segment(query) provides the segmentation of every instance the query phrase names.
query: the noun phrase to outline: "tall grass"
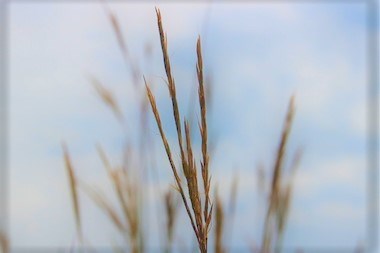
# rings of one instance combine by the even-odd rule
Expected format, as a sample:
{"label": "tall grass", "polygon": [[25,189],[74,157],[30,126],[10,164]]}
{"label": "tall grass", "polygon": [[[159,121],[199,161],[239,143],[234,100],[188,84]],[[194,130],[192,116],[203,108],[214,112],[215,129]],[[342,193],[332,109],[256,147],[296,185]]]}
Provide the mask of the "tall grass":
{"label": "tall grass", "polygon": [[[149,132],[147,128],[147,104],[149,104],[174,178],[176,193],[170,188],[162,198],[166,225],[159,223],[159,228],[166,231],[162,249],[166,253],[172,252],[176,232],[175,225],[178,218],[179,204],[184,208],[190,226],[196,239],[198,249],[200,253],[210,252],[209,239],[212,235],[214,239],[213,249],[215,253],[225,253],[233,251],[229,245],[234,228],[234,220],[237,200],[238,178],[236,177],[231,186],[229,203],[225,204],[211,181],[208,121],[208,108],[207,104],[209,87],[205,86],[201,38],[197,39],[195,49],[197,58],[196,69],[200,118],[198,123],[200,140],[199,147],[201,151],[199,158],[195,155],[193,144],[195,143],[189,119],[181,116],[176,83],[172,70],[167,39],[160,10],[156,8],[156,12],[158,31],[166,80],[176,134],[176,143],[170,143],[157,104],[155,97],[148,81],[143,78],[137,64],[131,61],[131,57],[118,20],[112,12],[106,8],[106,12],[113,28],[122,55],[126,63],[131,69],[136,90],[139,90],[140,76],[145,85],[144,96],[141,96],[140,109],[142,134],[139,152],[140,165],[144,167],[143,162],[150,156],[154,156],[153,151],[143,148],[145,144],[144,134]],[[118,207],[114,206],[98,188],[90,186],[77,178],[66,145],[63,145],[64,158],[68,175],[78,238],[84,238],[78,194],[78,189],[82,190],[108,218],[122,237],[129,251],[133,253],[141,253],[146,251],[147,235],[144,230],[144,196],[145,191],[143,182],[141,177],[134,177],[128,168],[132,167],[130,153],[124,149],[124,163],[120,165],[113,165],[109,159],[106,152],[101,145],[97,146],[98,155],[102,162],[114,191],[117,201]],[[286,175],[283,168],[287,154],[287,147],[289,140],[295,112],[295,100],[294,95],[290,100],[279,144],[271,171],[270,188],[264,223],[262,240],[258,252],[263,253],[270,253],[281,248],[292,197],[294,176],[301,157],[301,151],[297,152],[291,165],[290,174]],[[120,106],[112,92],[94,76],[90,80],[102,101],[113,113],[118,121],[124,126],[125,119]],[[180,153],[179,165],[175,161],[173,153],[178,148]],[[161,220],[161,214],[156,209],[157,220]],[[139,171],[143,168],[133,168]]]}
{"label": "tall grass", "polygon": [[175,223],[177,218],[178,212],[178,203],[179,205],[178,199],[174,196],[174,192],[170,187],[165,194],[164,199],[165,203],[166,225],[166,240],[165,253],[170,253],[172,250],[175,228]]}
{"label": "tall grass", "polygon": [[236,175],[232,182],[230,190],[230,196],[227,205],[224,204],[217,189],[215,190],[214,201],[216,206],[215,210],[214,227],[214,253],[224,253],[232,251],[229,246],[230,240],[231,240],[234,228],[234,221],[236,208],[238,189],[238,178]]}
{"label": "tall grass", "polygon": [[83,237],[82,229],[82,225],[80,213],[80,209],[78,195],[78,185],[77,178],[75,174],[74,170],[66,144],[62,143],[62,147],[64,155],[65,165],[68,176],[70,188],[74,214],[75,218],[75,222],[78,236],[81,241]]}
{"label": "tall grass", "polygon": [[9,250],[9,246],[10,247],[8,238],[6,234],[2,232],[0,232],[0,249],[2,253],[6,253],[10,252]]}
{"label": "tall grass", "polygon": [[293,183],[295,172],[299,164],[301,157],[301,150],[297,152],[291,165],[290,175],[287,181],[285,176],[283,174],[284,163],[286,156],[287,147],[295,113],[295,97],[293,96],[290,100],[287,113],[284,124],[272,171],[272,176],[270,184],[271,188],[270,187],[269,203],[267,209],[263,233],[262,248],[261,252],[264,253],[271,252],[273,239],[275,236],[276,240],[275,244],[278,251],[281,247],[284,229],[285,229],[286,219],[288,214],[293,188]]}
{"label": "tall grass", "polygon": [[[201,45],[201,41],[198,37],[197,46],[197,65],[196,69],[197,73],[199,86],[198,85],[199,104],[201,113],[200,132],[202,143],[202,157],[200,170],[203,183],[203,190],[198,186],[197,165],[193,154],[192,141],[190,135],[190,127],[187,119],[183,119],[183,127],[178,105],[175,81],[171,71],[170,59],[169,58],[167,39],[164,32],[160,10],[156,8],[157,20],[164,63],[166,73],[169,93],[172,104],[173,115],[176,128],[181,161],[181,168],[186,180],[186,184],[182,183],[176,166],[172,157],[171,147],[167,140],[156,104],[155,98],[147,83],[146,84],[147,93],[151,106],[160,134],[176,183],[177,189],[180,194],[192,227],[197,239],[199,249],[201,253],[207,253],[208,247],[208,237],[212,216],[212,211],[213,207],[210,198],[210,187],[211,179],[209,175],[209,153],[208,149],[207,114],[203,73],[203,67]],[[188,191],[187,197],[185,193],[185,187]],[[202,201],[202,190],[205,196]]]}

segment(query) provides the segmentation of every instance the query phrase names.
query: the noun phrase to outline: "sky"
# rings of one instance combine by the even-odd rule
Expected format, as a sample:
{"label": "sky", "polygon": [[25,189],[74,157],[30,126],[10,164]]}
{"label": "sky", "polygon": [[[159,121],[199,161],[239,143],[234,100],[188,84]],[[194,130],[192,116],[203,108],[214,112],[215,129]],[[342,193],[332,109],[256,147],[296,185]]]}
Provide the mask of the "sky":
{"label": "sky", "polygon": [[[299,146],[304,150],[303,158],[296,176],[294,196],[283,247],[290,249],[306,249],[355,248],[366,243],[366,140],[367,47],[366,8],[363,3],[214,3],[181,3],[130,2],[108,4],[119,19],[132,58],[136,61],[152,87],[171,143],[175,143],[168,93],[166,88],[154,7],[161,8],[182,114],[186,115],[193,103],[191,94],[196,93],[196,37],[201,36],[206,76],[212,80],[212,98],[209,118],[211,139],[215,140],[215,151],[212,158],[212,180],[226,199],[232,179],[236,173],[239,179],[239,191],[234,229],[230,240],[233,248],[242,249],[259,242],[262,229],[263,199],[257,191],[256,167],[261,163],[269,172],[275,155],[289,99],[294,94],[296,98],[296,115],[289,148],[289,160]],[[138,105],[141,87],[136,90],[133,85],[130,71],[123,60],[103,5],[96,3],[21,3],[10,3],[9,18],[9,35],[10,185],[10,229],[13,248],[39,248],[70,247],[76,244],[75,228],[61,146],[62,140],[67,143],[78,175],[85,181],[99,185],[108,194],[112,193],[96,152],[95,143],[101,143],[114,161],[119,161],[125,138],[135,143],[140,130],[138,126]],[[104,216],[85,196],[81,195],[85,235],[94,247],[109,247],[118,240],[117,233]],[[163,189],[173,181],[152,115],[150,113],[148,130],[153,137],[151,145],[155,148],[160,185],[148,180],[144,185],[152,194],[148,199],[149,210],[159,203]],[[89,76],[95,76],[111,89],[120,103],[127,122],[125,127],[121,127],[97,96],[89,81]],[[159,246],[157,225],[153,216],[146,221],[152,237],[150,244],[152,248]],[[191,247],[189,224],[183,222],[177,227],[185,233],[177,236],[179,242]],[[151,55],[146,55],[146,47],[151,48]],[[199,116],[194,110],[194,119]]]}

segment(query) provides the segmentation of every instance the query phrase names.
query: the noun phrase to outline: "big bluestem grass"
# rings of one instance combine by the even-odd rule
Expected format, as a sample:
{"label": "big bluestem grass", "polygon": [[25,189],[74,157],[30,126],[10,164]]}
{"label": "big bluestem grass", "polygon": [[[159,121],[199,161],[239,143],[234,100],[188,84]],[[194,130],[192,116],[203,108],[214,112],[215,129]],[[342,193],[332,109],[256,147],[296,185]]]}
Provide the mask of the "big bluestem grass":
{"label": "big bluestem grass", "polygon": [[9,249],[9,241],[5,233],[1,232],[0,233],[0,250],[1,250],[0,252],[4,253],[8,253],[10,252]]}
{"label": "big bluestem grass", "polygon": [[[208,125],[208,97],[210,88],[205,83],[201,40],[200,36],[196,43],[196,69],[200,118],[198,123],[200,140],[199,146],[200,156],[196,157],[193,146],[195,142],[192,136],[191,119],[181,116],[176,84],[170,60],[167,37],[163,27],[163,23],[160,10],[156,8],[158,31],[166,80],[176,134],[176,143],[169,143],[156,101],[148,81],[143,78],[145,85],[144,96],[140,96],[140,126],[142,130],[138,152],[139,163],[142,168],[133,168],[139,171],[145,171],[146,163],[147,157],[154,156],[153,151],[144,148],[150,139],[145,136],[149,133],[147,126],[147,108],[149,104],[174,178],[175,189],[179,194],[179,199],[171,187],[162,198],[166,225],[163,252],[171,253],[175,238],[175,225],[178,218],[179,205],[181,201],[196,240],[199,252],[206,253],[210,251],[208,243],[210,234],[213,233],[214,243],[213,248],[215,253],[225,253],[234,251],[229,245],[232,235],[234,219],[237,203],[238,178],[236,178],[231,186],[229,203],[224,204],[217,191],[211,187],[210,159],[210,149]],[[77,178],[67,147],[63,145],[64,157],[70,188],[78,237],[83,238],[83,232],[78,194],[78,189],[82,190],[103,212],[125,241],[130,253],[141,253],[145,251],[147,240],[147,235],[144,231],[144,227],[142,214],[144,209],[143,198],[144,191],[141,177],[133,177],[129,170],[134,166],[130,163],[131,158],[127,148],[123,152],[123,164],[113,165],[101,145],[97,145],[97,151],[113,188],[117,201],[118,207],[111,203],[105,195],[96,187],[91,187]],[[271,171],[272,175],[269,179],[270,190],[263,230],[263,236],[259,252],[264,253],[270,253],[281,247],[292,197],[294,176],[301,157],[301,152],[296,153],[291,166],[290,175],[285,176],[283,168],[295,110],[294,96],[290,101],[280,141]],[[137,63],[133,61],[125,40],[120,23],[114,13],[105,8],[124,60],[131,71],[135,88],[139,92],[141,72]],[[101,100],[111,111],[124,128],[126,120],[122,112],[122,108],[111,91],[97,78],[91,76],[90,80]],[[260,173],[260,189],[264,188],[265,174],[261,168]],[[173,152],[177,147],[179,151],[179,164],[175,161]],[[215,228],[211,229],[212,220]],[[156,211],[159,220],[161,215]],[[211,192],[216,193],[211,198]]]}
{"label": "big bluestem grass", "polygon": [[[193,154],[192,141],[190,134],[190,127],[188,121],[184,118],[183,127],[178,104],[175,80],[172,74],[168,48],[167,38],[164,32],[160,10],[156,9],[158,27],[164,64],[167,80],[169,95],[172,103],[173,117],[176,128],[178,144],[180,152],[181,166],[186,183],[183,183],[180,178],[177,166],[173,161],[171,147],[166,137],[154,96],[147,83],[146,84],[147,94],[160,134],[176,183],[177,189],[180,194],[193,230],[197,240],[199,249],[201,253],[207,253],[208,247],[208,237],[212,216],[212,205],[210,199],[210,190],[209,159],[208,142],[207,119],[207,113],[203,73],[203,63],[201,45],[201,41],[199,37],[196,48],[197,58],[196,70],[198,79],[198,91],[199,103],[201,114],[201,119],[199,126],[202,143],[201,144],[202,156],[200,172],[202,177],[203,189],[198,185],[198,170],[196,161]],[[204,193],[204,198],[202,201],[202,193]],[[187,194],[184,192],[187,187]]]}

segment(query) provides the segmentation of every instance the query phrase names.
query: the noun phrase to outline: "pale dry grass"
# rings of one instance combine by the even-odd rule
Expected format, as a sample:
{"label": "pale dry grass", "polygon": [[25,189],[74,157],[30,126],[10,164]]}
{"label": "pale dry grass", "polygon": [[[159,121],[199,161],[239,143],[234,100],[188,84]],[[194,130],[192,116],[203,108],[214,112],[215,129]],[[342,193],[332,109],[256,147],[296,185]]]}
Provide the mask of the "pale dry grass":
{"label": "pale dry grass", "polygon": [[65,143],[63,143],[62,146],[64,157],[65,165],[68,176],[71,195],[75,220],[77,231],[78,236],[81,241],[83,240],[82,225],[80,211],[80,206],[78,196],[78,183],[71,160],[68,150],[68,149]]}
{"label": "pale dry grass", "polygon": [[[210,199],[210,189],[209,160],[207,123],[206,112],[207,112],[203,74],[203,66],[200,37],[198,38],[196,50],[197,56],[197,67],[199,104],[201,113],[200,132],[202,142],[201,147],[202,152],[201,169],[200,168],[203,185],[203,190],[198,184],[197,165],[193,154],[192,141],[190,135],[190,126],[185,118],[183,122],[185,135],[183,132],[182,123],[177,98],[175,80],[172,74],[166,36],[163,29],[161,13],[159,9],[156,9],[157,19],[162,52],[169,93],[172,104],[173,115],[176,128],[178,144],[180,152],[181,165],[186,184],[181,181],[177,167],[173,161],[171,148],[167,140],[156,104],[155,98],[147,83],[146,84],[147,95],[150,102],[152,111],[154,115],[167,156],[175,179],[177,188],[180,194],[192,227],[197,240],[200,252],[206,253],[208,248],[208,237],[212,216],[212,205]],[[184,194],[187,187],[188,194]],[[205,194],[202,201],[202,193]]]}
{"label": "pale dry grass", "polygon": [[[174,145],[169,143],[167,138],[154,95],[148,83],[144,78],[146,96],[141,98],[141,128],[148,133],[147,124],[147,107],[150,105],[175,181],[175,188],[179,193],[180,198],[178,202],[171,188],[167,191],[163,199],[166,221],[166,236],[163,248],[165,252],[170,253],[174,242],[175,225],[180,201],[182,202],[194,233],[199,251],[205,253],[209,251],[208,244],[211,228],[211,221],[214,220],[214,253],[224,253],[232,251],[228,244],[232,233],[237,201],[238,181],[236,177],[231,186],[229,203],[225,207],[216,190],[214,198],[215,209],[210,197],[211,187],[209,137],[207,120],[209,87],[205,85],[204,78],[201,40],[199,36],[196,45],[196,53],[197,57],[196,70],[198,85],[198,96],[200,119],[198,123],[201,142],[200,146],[201,154],[199,159],[195,156],[193,146],[194,140],[191,135],[191,125],[187,118],[181,118],[175,80],[173,76],[169,55],[167,37],[163,28],[162,18],[160,10],[156,8],[157,22],[167,86],[170,98],[178,148],[180,153],[180,165],[175,163],[173,156]],[[98,154],[107,173],[117,199],[118,207],[114,206],[102,192],[96,187],[91,187],[77,179],[65,144],[63,146],[64,156],[74,210],[78,236],[82,238],[82,231],[78,193],[78,188],[83,190],[106,216],[124,238],[130,252],[135,253],[141,253],[145,251],[145,241],[141,213],[143,207],[141,202],[143,191],[139,178],[132,177],[128,170],[131,165],[129,147],[124,150],[124,164],[117,166],[112,165],[101,145],[97,146]],[[273,165],[270,186],[270,193],[261,246],[261,253],[270,253],[276,248],[281,248],[282,240],[293,192],[293,178],[301,157],[301,152],[296,153],[289,175],[285,176],[283,172],[284,162],[295,110],[293,96],[290,101],[279,145]],[[107,13],[115,34],[124,59],[131,68],[135,87],[139,84],[140,71],[136,62],[132,61],[131,56],[122,33],[120,23],[114,14],[106,8]],[[113,93],[96,78],[91,76],[90,80],[103,103],[109,108],[121,123],[125,121],[121,108]],[[151,154],[143,148],[148,139],[142,132],[140,147],[139,159],[143,162]],[[265,174],[260,170],[261,181],[265,181]],[[265,188],[263,183],[260,188]]]}
{"label": "pale dry grass", "polygon": [[105,5],[104,4],[104,9],[114,31],[118,45],[121,51],[122,56],[128,68],[128,70],[131,70],[133,82],[133,84],[137,89],[141,76],[141,72],[136,61],[136,59],[133,59],[132,56],[129,51],[128,48],[126,41],[122,32],[122,29],[119,20],[113,12]]}
{"label": "pale dry grass", "polygon": [[230,252],[231,248],[229,244],[233,235],[235,214],[237,202],[238,188],[239,183],[237,173],[231,183],[229,198],[227,204],[223,203],[222,199],[219,194],[217,188],[214,195],[215,201],[214,201],[216,208],[215,207],[214,226],[214,253],[223,253]]}
{"label": "pale dry grass", "polygon": [[120,233],[130,247],[132,253],[137,253],[142,252],[141,237],[141,227],[138,206],[138,194],[139,190],[137,185],[133,183],[126,171],[118,168],[114,169],[111,165],[105,153],[102,148],[98,146],[99,155],[103,162],[105,168],[107,172],[117,198],[122,210],[122,216],[118,213],[118,208],[113,205],[102,191],[97,187],[90,186],[82,181],[79,180],[75,174],[71,160],[65,145],[63,145],[64,155],[66,165],[66,169],[68,173],[71,196],[73,205],[77,229],[79,237],[82,243],[83,241],[82,229],[80,215],[80,209],[78,197],[78,189],[81,189],[98,207],[106,216]]}
{"label": "pale dry grass", "polygon": [[[295,154],[293,162],[290,169],[290,174],[287,178],[283,173],[284,167],[284,161],[286,157],[286,153],[295,113],[295,97],[292,96],[289,103],[287,113],[284,124],[272,171],[272,177],[271,177],[269,201],[266,214],[261,247],[261,253],[272,253],[274,246],[276,250],[280,250],[282,245],[282,241],[285,225],[289,210],[292,193],[294,176],[301,158],[301,149]],[[273,243],[274,239],[275,237],[276,241]]]}
{"label": "pale dry grass", "polygon": [[123,125],[124,121],[124,118],[120,108],[120,106],[115,97],[112,91],[105,87],[99,80],[94,77],[90,77],[90,81],[103,103],[110,108],[110,109],[113,113],[119,122],[120,121]]}
{"label": "pale dry grass", "polygon": [[128,238],[126,235],[127,235],[127,229],[124,223],[112,204],[108,201],[105,195],[96,187],[92,187],[82,183],[81,186],[82,190],[88,195],[99,208],[99,209],[103,211],[112,223],[117,228],[120,233]]}
{"label": "pale dry grass", "polygon": [[1,232],[0,233],[0,248],[2,253],[9,253],[10,251],[10,247],[8,238],[5,233]]}
{"label": "pale dry grass", "polygon": [[[75,213],[79,212],[79,205],[77,197],[77,189],[81,189],[105,215],[121,235],[130,252],[135,253],[144,252],[145,240],[142,239],[145,232],[143,229],[141,211],[144,209],[142,200],[144,197],[142,186],[142,174],[145,173],[146,165],[143,161],[148,157],[149,153],[145,150],[147,146],[145,142],[149,140],[146,134],[141,134],[140,143],[140,147],[136,152],[141,160],[139,165],[132,164],[131,147],[128,140],[122,153],[122,164],[118,165],[112,165],[101,145],[97,145],[98,156],[102,162],[107,174],[117,201],[116,205],[110,202],[108,196],[101,191],[99,187],[90,185],[76,178],[70,162],[68,167],[70,188],[75,190],[75,194],[71,195]],[[139,90],[140,78],[140,71],[138,63],[133,58],[122,32],[122,27],[117,17],[107,6],[104,1],[104,9],[115,35],[117,43],[124,61],[128,69],[132,75],[132,83],[137,93],[143,89]],[[96,77],[90,74],[89,80],[103,104],[111,111],[124,130],[125,130],[127,121],[121,109],[121,105],[117,100],[115,94],[104,84]],[[140,96],[140,113],[141,119],[140,121],[141,129],[146,129],[147,107],[148,104],[146,96]],[[76,224],[81,224],[77,220]],[[132,173],[133,170],[138,173]],[[119,246],[114,245],[116,249]]]}
{"label": "pale dry grass", "polygon": [[225,210],[224,212],[222,201],[217,191],[215,194],[215,207],[216,205],[215,212],[215,233],[214,252],[217,253],[225,253],[225,246],[223,241],[223,237],[225,217]]}
{"label": "pale dry grass", "polygon": [[170,187],[165,194],[164,199],[165,204],[166,224],[166,240],[165,253],[169,253],[172,252],[173,238],[174,240],[175,224],[177,219],[179,207],[178,205],[179,203],[174,193],[175,193]]}

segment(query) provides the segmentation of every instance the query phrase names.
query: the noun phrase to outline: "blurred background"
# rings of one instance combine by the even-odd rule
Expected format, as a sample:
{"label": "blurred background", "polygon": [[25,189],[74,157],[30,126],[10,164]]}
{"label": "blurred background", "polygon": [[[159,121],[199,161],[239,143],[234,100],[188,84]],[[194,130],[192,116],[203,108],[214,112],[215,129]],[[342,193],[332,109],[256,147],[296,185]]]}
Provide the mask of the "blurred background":
{"label": "blurred background", "polygon": [[[11,244],[14,249],[71,248],[79,245],[61,143],[66,142],[77,177],[102,190],[110,204],[118,205],[95,145],[101,144],[113,164],[122,163],[125,148],[130,151],[131,167],[137,167],[144,196],[145,210],[140,210],[146,235],[146,248],[152,250],[160,247],[160,232],[164,222],[163,195],[174,182],[152,113],[148,107],[145,126],[141,127],[141,102],[144,95],[143,74],[153,89],[170,144],[177,142],[166,83],[156,19],[155,6],[161,10],[182,115],[194,119],[194,136],[198,134],[196,58],[196,38],[201,36],[206,79],[209,86],[209,134],[212,147],[211,166],[212,181],[227,204],[234,178],[238,178],[236,209],[228,240],[231,249],[249,249],[260,244],[266,208],[267,189],[262,178],[269,180],[290,97],[295,94],[296,114],[289,142],[287,165],[299,147],[304,152],[295,176],[293,195],[283,242],[284,248],[289,250],[348,249],[352,251],[367,244],[366,145],[367,137],[366,102],[368,58],[367,12],[365,3],[261,3],[219,3],[212,1],[201,3],[114,2],[106,3],[88,3],[15,2],[9,5],[9,180],[9,223]],[[122,239],[108,217],[81,191],[79,196],[84,237],[91,247],[103,249],[122,244]],[[181,204],[175,231],[174,247],[193,249],[196,242]],[[94,78],[112,92],[125,119],[121,124],[102,101],[94,88]],[[117,18],[128,49],[128,60],[124,59],[109,16],[111,12]],[[147,157],[136,151],[142,149],[151,154]],[[146,136],[145,145],[140,145],[140,136]]]}

